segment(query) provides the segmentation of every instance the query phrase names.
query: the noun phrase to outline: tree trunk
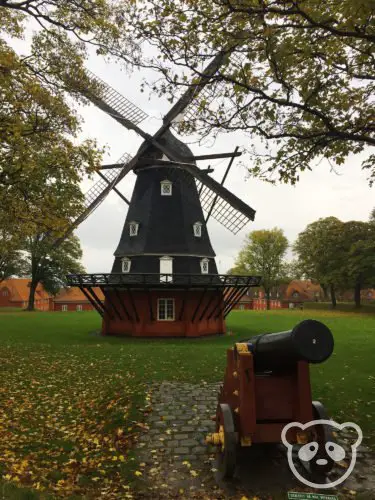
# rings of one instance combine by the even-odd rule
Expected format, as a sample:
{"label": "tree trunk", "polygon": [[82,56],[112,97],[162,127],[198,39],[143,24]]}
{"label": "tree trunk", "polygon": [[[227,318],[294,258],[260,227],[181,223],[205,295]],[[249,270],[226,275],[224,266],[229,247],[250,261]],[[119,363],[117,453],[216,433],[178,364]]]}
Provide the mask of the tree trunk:
{"label": "tree trunk", "polygon": [[336,298],[335,287],[332,283],[330,286],[330,292],[332,305],[332,309],[335,309],[337,304]]}
{"label": "tree trunk", "polygon": [[267,310],[270,310],[270,290],[266,291],[265,290],[266,298],[266,306]]}
{"label": "tree trunk", "polygon": [[40,267],[42,264],[41,258],[36,257],[32,255],[31,258],[31,271],[30,290],[28,302],[27,311],[34,311],[35,307],[34,308],[35,302],[35,294],[37,286],[40,280]]}
{"label": "tree trunk", "polygon": [[32,280],[30,284],[30,289],[28,302],[27,311],[34,311],[35,295],[36,290],[38,283],[39,282],[35,282]]}
{"label": "tree trunk", "polygon": [[361,285],[360,283],[356,283],[354,290],[354,296],[355,308],[360,308],[361,306]]}
{"label": "tree trunk", "polygon": [[324,297],[325,300],[329,300],[328,292],[328,288],[325,284],[321,284],[321,287],[323,291]]}

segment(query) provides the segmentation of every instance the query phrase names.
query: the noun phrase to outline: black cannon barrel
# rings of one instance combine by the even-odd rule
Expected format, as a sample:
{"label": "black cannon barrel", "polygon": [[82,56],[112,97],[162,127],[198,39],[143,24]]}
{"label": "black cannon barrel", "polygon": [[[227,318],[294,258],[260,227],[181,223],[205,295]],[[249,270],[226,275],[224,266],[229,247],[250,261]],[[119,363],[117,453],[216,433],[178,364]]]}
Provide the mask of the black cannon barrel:
{"label": "black cannon barrel", "polygon": [[264,334],[258,335],[246,341],[248,345],[249,350],[253,353],[256,371],[263,371],[284,368],[303,360],[312,363],[321,363],[330,357],[333,351],[334,343],[333,335],[328,327],[319,321],[313,320],[304,320],[295,326],[292,330],[275,333]]}

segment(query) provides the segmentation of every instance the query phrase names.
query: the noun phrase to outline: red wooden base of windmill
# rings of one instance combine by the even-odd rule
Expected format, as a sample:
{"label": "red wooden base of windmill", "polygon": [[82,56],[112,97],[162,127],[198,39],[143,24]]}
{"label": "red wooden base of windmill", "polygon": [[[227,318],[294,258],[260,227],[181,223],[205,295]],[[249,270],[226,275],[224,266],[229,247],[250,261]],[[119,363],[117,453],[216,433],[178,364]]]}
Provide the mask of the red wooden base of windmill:
{"label": "red wooden base of windmill", "polygon": [[[259,285],[260,278],[248,276],[206,275],[173,275],[173,282],[169,281],[171,276],[144,274],[102,274],[98,275],[72,275],[68,276],[69,284],[79,287],[102,317],[102,335],[109,335],[143,337],[198,337],[225,333],[225,318],[250,287]],[[105,299],[101,300],[94,291],[95,286],[102,290]]]}
{"label": "red wooden base of windmill", "polygon": [[[108,311],[112,306],[116,308],[119,314],[111,314],[105,312],[103,318],[102,335],[123,335],[153,337],[197,337],[206,335],[221,334],[225,333],[225,320],[222,312],[223,304],[222,292],[210,291],[203,295],[203,291],[151,291],[147,292],[141,291],[132,292],[131,295],[126,291],[115,292],[109,291],[104,305]],[[168,316],[161,314],[169,307]],[[126,311],[122,306],[127,303]]]}

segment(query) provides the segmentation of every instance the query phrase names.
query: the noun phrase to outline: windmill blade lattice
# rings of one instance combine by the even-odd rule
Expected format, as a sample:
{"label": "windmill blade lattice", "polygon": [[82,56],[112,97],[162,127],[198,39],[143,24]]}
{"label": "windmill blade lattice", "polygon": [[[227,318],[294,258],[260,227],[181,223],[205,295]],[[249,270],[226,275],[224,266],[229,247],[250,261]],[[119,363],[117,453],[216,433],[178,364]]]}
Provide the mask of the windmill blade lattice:
{"label": "windmill blade lattice", "polygon": [[[167,169],[169,178],[172,179],[176,178],[177,171],[179,171],[177,178],[181,179],[181,172],[183,172],[185,184],[191,184],[195,182],[198,191],[201,204],[203,210],[207,214],[211,211],[211,216],[217,221],[234,234],[236,234],[250,221],[254,219],[247,214],[246,214],[235,208],[216,191],[215,191],[203,183],[186,170],[184,169],[177,169],[172,167]],[[220,186],[223,190],[227,191],[225,187]],[[215,200],[215,206],[212,209],[212,205]],[[206,174],[207,179],[211,177]],[[245,206],[251,211],[250,207]]]}
{"label": "windmill blade lattice", "polygon": [[[123,166],[131,160],[131,157],[128,153],[124,153],[118,161],[119,167],[108,170],[101,171],[101,175],[106,179],[100,178],[85,194],[85,205],[86,209],[92,205],[96,199],[99,202],[92,208],[94,209],[104,200],[106,196],[102,196],[102,194],[109,184],[113,184],[115,187],[117,179],[123,168]],[[88,216],[92,211],[91,211],[86,215]]]}
{"label": "windmill blade lattice", "polygon": [[[199,95],[200,99],[193,97],[190,103],[183,112],[183,118],[180,122],[192,122],[196,121],[200,111],[199,108],[201,100],[205,100],[209,102],[223,89],[226,84],[225,82],[221,80],[217,84],[214,88],[209,83],[202,88],[197,91],[196,96]],[[228,66],[228,70],[234,69],[238,69],[238,67],[242,65],[242,63],[246,61],[246,56],[242,53],[232,53],[230,57],[230,62]],[[172,122],[172,127],[177,133],[180,131],[181,123],[179,122]]]}
{"label": "windmill blade lattice", "polygon": [[246,215],[236,209],[224,199],[207,186],[203,185],[200,181],[196,180],[197,187],[202,207],[205,213],[209,213],[213,203],[216,200],[215,204],[211,212],[211,216],[217,221],[234,234],[237,234],[251,219]]}
{"label": "windmill blade lattice", "polygon": [[92,101],[96,105],[115,118],[117,116],[137,125],[150,116],[105,82],[100,78],[87,69],[86,71],[91,80],[95,82],[98,86],[99,92],[100,95],[95,96],[87,92],[86,97]]}

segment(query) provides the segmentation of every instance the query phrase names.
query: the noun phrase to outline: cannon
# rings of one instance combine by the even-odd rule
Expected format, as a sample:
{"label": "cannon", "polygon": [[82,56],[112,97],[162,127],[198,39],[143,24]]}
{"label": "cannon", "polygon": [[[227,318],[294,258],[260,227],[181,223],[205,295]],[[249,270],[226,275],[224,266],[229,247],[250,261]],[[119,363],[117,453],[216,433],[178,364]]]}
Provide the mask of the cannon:
{"label": "cannon", "polygon": [[[320,419],[329,420],[323,404],[312,400],[309,370],[309,363],[316,364],[327,360],[333,352],[334,342],[332,334],[328,327],[322,323],[314,320],[304,320],[289,331],[257,335],[249,339],[237,343],[227,351],[227,365],[223,384],[220,390],[216,416],[216,432],[206,437],[206,442],[217,446],[219,471],[223,478],[229,478],[234,475],[239,449],[258,443],[280,443],[282,430],[288,423],[297,422],[303,424]],[[297,427],[288,430],[288,442],[297,447],[313,441],[317,442],[323,454],[326,442],[334,441],[330,425],[319,424],[304,430]],[[317,465],[315,460],[306,466],[311,474],[326,475],[335,463],[329,458],[324,465]]]}

